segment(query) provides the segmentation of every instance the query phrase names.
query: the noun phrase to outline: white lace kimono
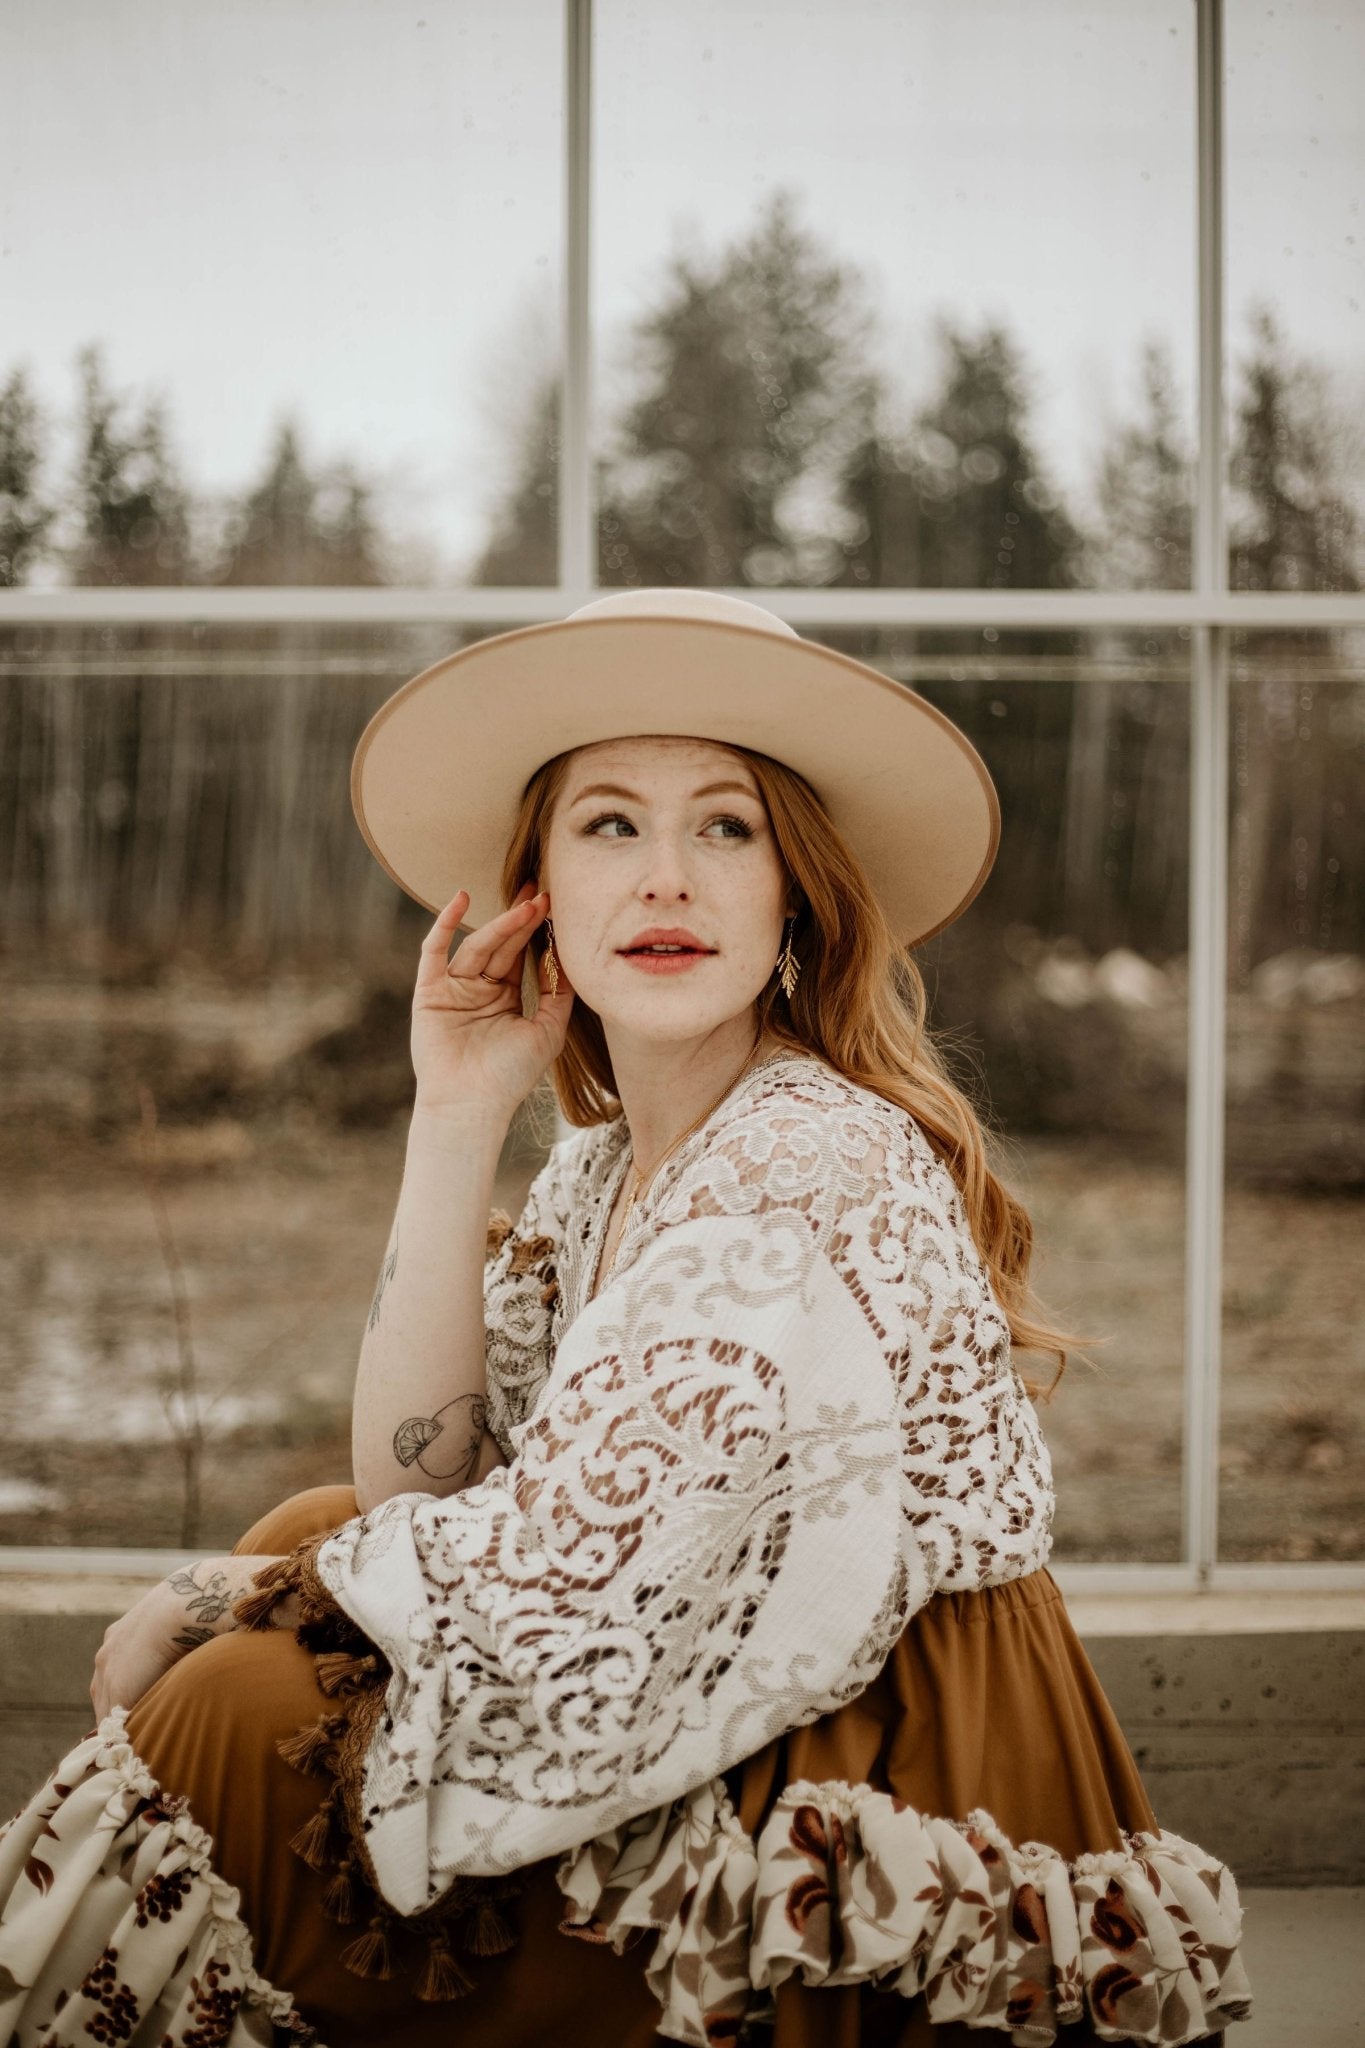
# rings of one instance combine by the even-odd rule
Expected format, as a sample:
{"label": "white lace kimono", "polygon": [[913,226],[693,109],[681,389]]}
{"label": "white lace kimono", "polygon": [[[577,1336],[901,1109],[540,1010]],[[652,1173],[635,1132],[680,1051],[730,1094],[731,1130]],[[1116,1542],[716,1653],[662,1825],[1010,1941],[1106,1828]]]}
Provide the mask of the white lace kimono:
{"label": "white lace kimono", "polygon": [[[793,1055],[760,1068],[674,1156],[635,1210],[607,1286],[584,1303],[628,1145],[619,1126],[599,1127],[557,1146],[489,1274],[489,1383],[494,1431],[512,1462],[454,1497],[401,1494],[345,1527],[317,1554],[319,1576],[394,1667],[387,1715],[365,1773],[367,1847],[386,1898],[408,1914],[436,1900],[454,1874],[502,1871],[570,1847],[703,1785],[771,1739],[856,1695],[877,1673],[911,1613],[939,1586],[982,1586],[1033,1569],[1047,1557],[1051,1496],[1045,1445],[1009,1360],[1008,1331],[967,1233],[954,1184],[910,1119],[816,1063]],[[541,1273],[559,1269],[553,1306]]]}
{"label": "white lace kimono", "polygon": [[[955,1183],[911,1118],[808,1057],[787,1053],[757,1068],[666,1163],[633,1212],[607,1284],[588,1299],[629,1146],[620,1123],[593,1128],[556,1146],[516,1226],[491,1232],[486,1288],[490,1424],[510,1463],[452,1497],[404,1493],[344,1525],[315,1552],[319,1581],[392,1667],[361,1777],[365,1849],[384,1899],[405,1916],[422,1912],[461,1875],[494,1875],[554,1855],[570,1921],[622,1946],[642,1928],[658,1933],[645,1970],[671,2038],[704,2045],[719,2015],[762,2015],[784,1975],[925,1993],[931,2018],[1004,2028],[1020,1984],[1048,1989],[1016,2040],[1042,2043],[1084,2012],[1104,2039],[1186,2043],[1250,2009],[1237,1952],[1237,1891],[1223,1865],[1164,1830],[1069,1864],[1044,1844],[1010,1844],[987,1815],[929,1817],[868,1787],[789,1785],[756,1842],[740,1829],[721,1773],[869,1686],[914,1613],[935,1591],[986,1588],[1035,1571],[1048,1557],[1052,1495],[1046,1446],[1010,1358],[1008,1327],[972,1240]],[[783,1906],[813,1842],[829,1840],[837,1938],[798,1932]],[[1159,2020],[1138,2035],[1126,2031],[1138,2006],[1091,1996],[1116,1964],[1105,1930],[1131,1922],[1142,1932],[1121,1958],[1133,1998],[1159,1989]],[[98,1795],[101,1772],[136,1774],[112,1722],[61,1766],[63,1779]],[[13,1884],[26,1840],[54,1832],[52,1795],[8,1844]],[[0,1921],[22,1901],[0,1884]]]}

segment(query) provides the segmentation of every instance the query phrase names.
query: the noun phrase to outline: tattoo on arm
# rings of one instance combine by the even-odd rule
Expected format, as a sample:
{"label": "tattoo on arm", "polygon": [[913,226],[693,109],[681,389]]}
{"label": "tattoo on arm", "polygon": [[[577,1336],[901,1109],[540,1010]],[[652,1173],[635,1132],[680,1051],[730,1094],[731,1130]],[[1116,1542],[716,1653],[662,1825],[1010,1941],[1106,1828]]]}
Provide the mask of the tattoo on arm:
{"label": "tattoo on arm", "polygon": [[470,1394],[455,1399],[428,1417],[413,1416],[401,1423],[392,1441],[395,1460],[406,1469],[415,1463],[427,1476],[443,1480],[464,1480],[473,1470],[486,1426],[487,1404],[483,1396]]}
{"label": "tattoo on arm", "polygon": [[373,1330],[377,1324],[383,1294],[396,1269],[398,1226],[396,1218],[392,1238],[375,1289],[368,1316],[368,1329]]}
{"label": "tattoo on arm", "polygon": [[[172,1573],[167,1583],[186,1604],[187,1612],[200,1627],[196,1628],[188,1624],[184,1635],[175,1639],[188,1647],[195,1647],[218,1631],[213,1626],[229,1611],[235,1595],[227,1574],[221,1568],[199,1565]],[[208,1576],[202,1583],[194,1574],[203,1571]]]}
{"label": "tattoo on arm", "polygon": [[188,1626],[171,1639],[175,1646],[187,1650],[201,1646],[213,1638],[216,1633],[212,1628],[199,1626]]}

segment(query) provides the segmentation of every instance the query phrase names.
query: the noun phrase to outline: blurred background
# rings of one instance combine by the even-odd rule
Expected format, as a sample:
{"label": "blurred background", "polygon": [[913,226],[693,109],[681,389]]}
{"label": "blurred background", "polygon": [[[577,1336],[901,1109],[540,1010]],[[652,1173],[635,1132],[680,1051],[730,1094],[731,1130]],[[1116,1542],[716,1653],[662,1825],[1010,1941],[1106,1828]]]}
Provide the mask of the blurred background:
{"label": "blurred background", "polygon": [[[431,7],[321,0],[66,0],[11,13],[0,95],[0,1544],[221,1547],[288,1491],[349,1476],[350,1386],[398,1189],[411,1093],[408,1005],[427,913],[399,893],[364,847],[349,807],[349,758],[368,716],[408,676],[463,642],[525,622],[520,594],[561,582],[566,36],[561,0]],[[1102,1339],[1041,1411],[1059,1476],[1058,1557],[1167,1564],[1182,1555],[1192,630],[904,625],[877,616],[879,591],[1190,591],[1198,456],[1195,11],[1189,0],[716,4],[596,0],[592,8],[591,469],[597,582],[862,593],[858,624],[806,630],[921,691],[970,734],[1000,791],[1004,837],[993,874],[965,917],[919,951],[937,1032],[1035,1226],[1035,1282],[1055,1316]],[[1230,626],[1220,1556],[1231,1561],[1360,1559],[1365,1148],[1365,626]],[[1225,10],[1225,575],[1231,592],[1359,593],[1365,573],[1365,11],[1228,0]],[[480,594],[458,623],[357,622],[345,593],[388,585]],[[498,1198],[515,1211],[548,1135],[532,1114],[509,1137]],[[251,591],[325,588],[310,618],[270,621]],[[143,593],[111,620],[57,602],[76,589]],[[215,592],[212,618],[157,596],[176,586]],[[5,592],[53,593],[48,616],[29,617]]]}

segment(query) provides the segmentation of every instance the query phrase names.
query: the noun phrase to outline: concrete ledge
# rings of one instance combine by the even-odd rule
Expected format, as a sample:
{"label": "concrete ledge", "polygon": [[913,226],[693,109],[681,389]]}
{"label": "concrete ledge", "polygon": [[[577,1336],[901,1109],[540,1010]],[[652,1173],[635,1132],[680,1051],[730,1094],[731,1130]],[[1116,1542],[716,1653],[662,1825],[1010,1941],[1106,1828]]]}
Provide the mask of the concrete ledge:
{"label": "concrete ledge", "polygon": [[[1222,1857],[1243,1885],[1359,1885],[1365,1882],[1365,1843],[1356,1822],[1365,1774],[1365,1595],[1325,1590],[1285,1595],[1255,1593],[1073,1594],[1066,1604],[1139,1764],[1161,1823]],[[18,1807],[92,1724],[89,1684],[103,1629],[159,1577],[0,1572],[0,1814]]]}

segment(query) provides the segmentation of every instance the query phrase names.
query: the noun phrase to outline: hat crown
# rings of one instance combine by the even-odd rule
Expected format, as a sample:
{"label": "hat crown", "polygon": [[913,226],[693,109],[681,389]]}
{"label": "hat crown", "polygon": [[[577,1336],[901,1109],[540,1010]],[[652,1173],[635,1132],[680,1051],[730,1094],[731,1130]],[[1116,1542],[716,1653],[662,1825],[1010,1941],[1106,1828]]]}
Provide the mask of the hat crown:
{"label": "hat crown", "polygon": [[655,586],[619,591],[592,601],[568,615],[571,620],[612,616],[655,617],[671,620],[694,620],[741,625],[755,630],[800,638],[792,626],[770,610],[755,603],[711,590],[681,586]]}

